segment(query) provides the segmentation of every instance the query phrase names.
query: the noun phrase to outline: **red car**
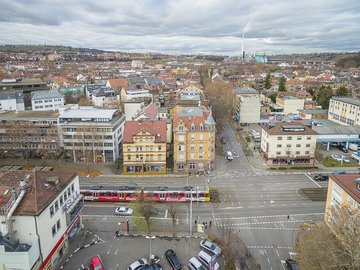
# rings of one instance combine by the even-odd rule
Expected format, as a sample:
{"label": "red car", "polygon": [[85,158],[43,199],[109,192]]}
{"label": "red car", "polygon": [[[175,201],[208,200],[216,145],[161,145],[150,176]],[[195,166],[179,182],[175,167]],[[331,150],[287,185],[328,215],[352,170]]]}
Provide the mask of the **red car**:
{"label": "red car", "polygon": [[104,265],[103,267],[103,263],[100,257],[98,256],[100,255],[97,255],[91,259],[90,266],[90,270],[105,270]]}

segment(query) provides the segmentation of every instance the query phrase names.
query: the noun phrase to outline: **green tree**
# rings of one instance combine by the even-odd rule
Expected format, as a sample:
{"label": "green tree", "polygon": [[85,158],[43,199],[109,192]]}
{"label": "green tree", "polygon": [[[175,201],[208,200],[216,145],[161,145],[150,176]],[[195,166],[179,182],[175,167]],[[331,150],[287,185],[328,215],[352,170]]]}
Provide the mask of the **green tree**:
{"label": "green tree", "polygon": [[273,93],[269,96],[271,100],[273,103],[276,103],[277,93]]}
{"label": "green tree", "polygon": [[342,86],[336,90],[336,96],[348,96],[349,92],[344,86]]}
{"label": "green tree", "polygon": [[317,103],[322,106],[323,109],[328,109],[329,107],[329,102],[331,98],[333,95],[333,93],[329,85],[327,88],[326,86],[322,85],[319,89],[317,95]]}
{"label": "green tree", "polygon": [[154,206],[154,204],[152,200],[147,200],[143,191],[142,190],[137,199],[133,204],[133,214],[132,216],[133,222],[136,227],[136,228],[141,230],[146,228],[147,233],[151,232],[152,221],[150,218],[156,214],[157,210]]}
{"label": "green tree", "polygon": [[271,74],[267,74],[264,81],[264,88],[266,89],[270,89],[271,88],[270,75]]}
{"label": "green tree", "polygon": [[286,90],[286,78],[283,76],[282,75],[279,79],[278,86],[278,91],[281,92],[285,92]]}

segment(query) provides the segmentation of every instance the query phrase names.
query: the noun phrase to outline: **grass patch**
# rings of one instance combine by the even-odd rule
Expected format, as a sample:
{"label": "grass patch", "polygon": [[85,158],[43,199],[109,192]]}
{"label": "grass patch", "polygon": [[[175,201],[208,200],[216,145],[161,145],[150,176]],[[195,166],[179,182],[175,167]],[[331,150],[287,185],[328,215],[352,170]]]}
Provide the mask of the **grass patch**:
{"label": "grass patch", "polygon": [[357,167],[358,165],[358,164],[351,162],[347,163],[343,161],[341,166],[341,161],[338,161],[328,157],[323,160],[323,165],[326,167]]}

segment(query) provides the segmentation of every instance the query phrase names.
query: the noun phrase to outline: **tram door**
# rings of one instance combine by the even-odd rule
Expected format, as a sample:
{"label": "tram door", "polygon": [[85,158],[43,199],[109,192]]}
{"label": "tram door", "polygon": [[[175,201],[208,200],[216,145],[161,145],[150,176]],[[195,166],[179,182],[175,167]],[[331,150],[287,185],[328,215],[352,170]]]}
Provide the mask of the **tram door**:
{"label": "tram door", "polygon": [[186,192],[186,197],[187,201],[190,201],[191,199],[192,192],[190,191],[191,192]]}
{"label": "tram door", "polygon": [[164,192],[161,192],[159,195],[160,201],[165,201],[166,195]]}
{"label": "tram door", "polygon": [[94,199],[92,200],[98,200],[99,196],[98,192],[94,192],[93,197],[94,195]]}

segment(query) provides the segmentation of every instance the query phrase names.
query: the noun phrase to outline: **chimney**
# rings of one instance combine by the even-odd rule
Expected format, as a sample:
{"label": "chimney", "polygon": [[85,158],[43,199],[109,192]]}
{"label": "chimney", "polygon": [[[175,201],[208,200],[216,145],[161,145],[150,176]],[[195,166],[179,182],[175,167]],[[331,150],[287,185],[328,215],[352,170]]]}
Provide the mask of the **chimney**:
{"label": "chimney", "polygon": [[245,58],[244,43],[244,34],[243,32],[242,39],[242,48],[241,53],[242,51],[242,60],[246,59]]}

